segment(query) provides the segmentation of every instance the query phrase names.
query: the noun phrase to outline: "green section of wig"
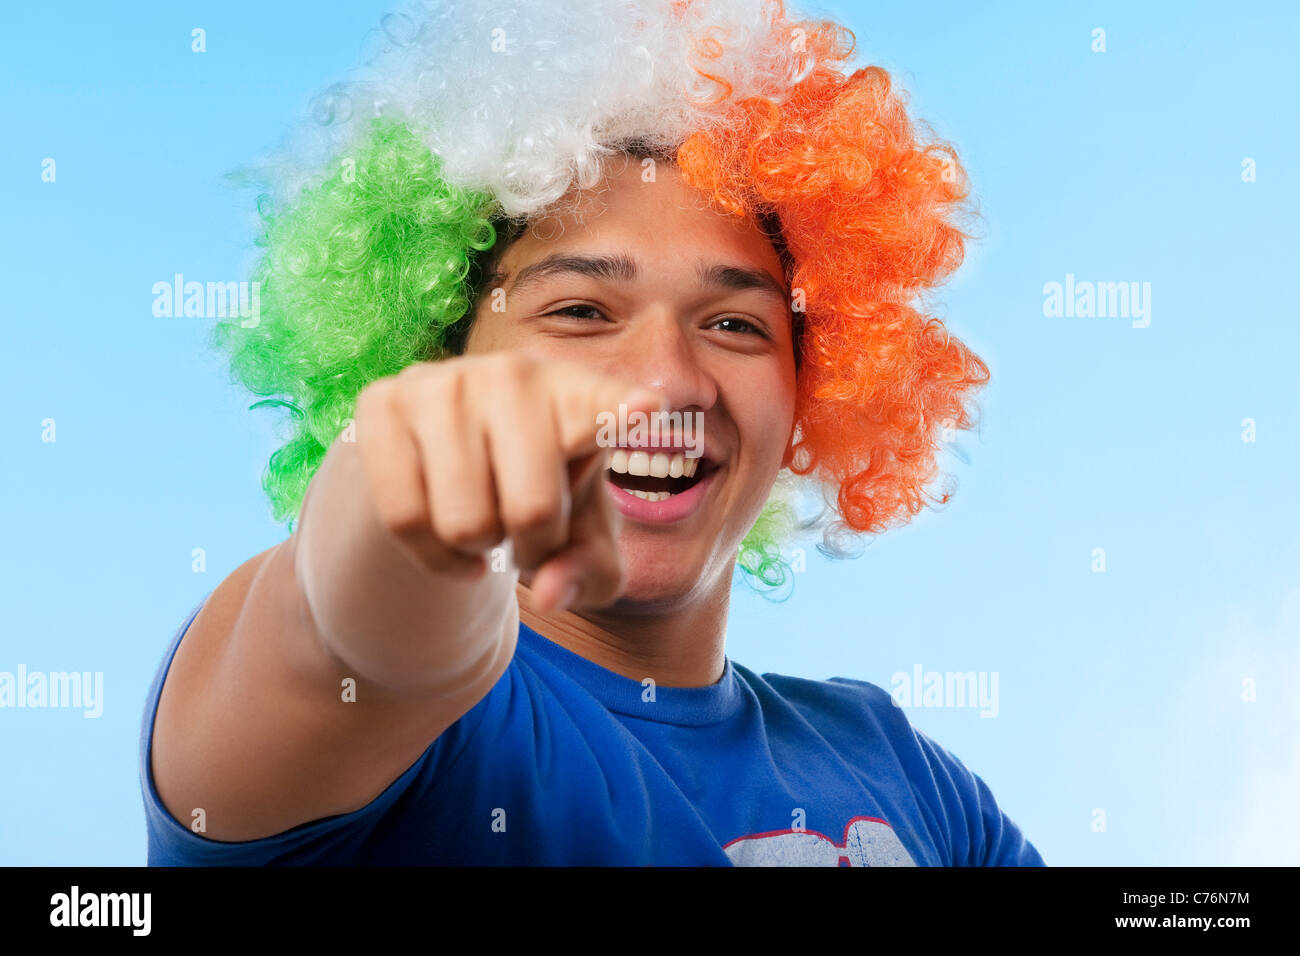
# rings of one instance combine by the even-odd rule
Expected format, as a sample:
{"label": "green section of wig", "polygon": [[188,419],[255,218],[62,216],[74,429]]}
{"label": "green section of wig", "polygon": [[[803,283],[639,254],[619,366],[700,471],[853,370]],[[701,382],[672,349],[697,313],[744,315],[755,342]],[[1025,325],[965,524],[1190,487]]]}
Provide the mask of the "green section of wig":
{"label": "green section of wig", "polygon": [[789,490],[782,482],[778,481],[757,520],[742,542],[736,566],[745,573],[747,581],[762,593],[789,592],[787,586],[793,585],[793,572],[781,551],[781,542],[789,539],[796,523]]}
{"label": "green section of wig", "polygon": [[[419,362],[450,356],[450,341],[469,312],[474,294],[472,267],[479,254],[494,247],[500,208],[489,193],[456,187],[441,176],[439,160],[406,124],[390,119],[373,121],[369,135],[356,151],[339,159],[338,170],[318,186],[304,189],[291,207],[283,211],[262,209],[261,255],[252,279],[260,284],[260,313],[250,320],[234,316],[213,327],[213,344],[229,356],[233,377],[262,399],[249,407],[284,407],[292,413],[292,437],[272,455],[262,481],[276,519],[293,528],[307,486],[331,444],[353,417],[357,397],[367,384]],[[783,584],[789,575],[778,542],[789,526],[786,497],[778,487],[741,546],[738,565],[752,580],[770,588]]]}

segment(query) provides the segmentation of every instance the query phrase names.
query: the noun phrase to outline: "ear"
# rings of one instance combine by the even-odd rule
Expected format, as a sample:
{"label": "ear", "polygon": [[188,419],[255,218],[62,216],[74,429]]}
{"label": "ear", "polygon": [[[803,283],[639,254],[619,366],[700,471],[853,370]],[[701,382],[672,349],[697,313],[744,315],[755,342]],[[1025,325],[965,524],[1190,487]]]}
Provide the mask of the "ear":
{"label": "ear", "polygon": [[794,441],[795,425],[792,423],[791,431],[786,446],[781,463],[781,468],[788,468],[792,462],[794,453]]}

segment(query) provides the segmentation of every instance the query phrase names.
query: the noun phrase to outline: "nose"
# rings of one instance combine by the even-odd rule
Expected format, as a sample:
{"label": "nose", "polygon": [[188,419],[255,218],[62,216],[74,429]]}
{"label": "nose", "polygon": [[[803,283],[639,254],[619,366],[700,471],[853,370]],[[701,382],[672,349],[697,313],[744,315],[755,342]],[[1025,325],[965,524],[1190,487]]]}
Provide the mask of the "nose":
{"label": "nose", "polygon": [[699,347],[691,328],[685,325],[681,318],[667,308],[655,308],[638,317],[628,335],[623,336],[615,372],[638,383],[659,389],[667,396],[670,410],[708,410],[717,402],[717,382],[700,363]]}

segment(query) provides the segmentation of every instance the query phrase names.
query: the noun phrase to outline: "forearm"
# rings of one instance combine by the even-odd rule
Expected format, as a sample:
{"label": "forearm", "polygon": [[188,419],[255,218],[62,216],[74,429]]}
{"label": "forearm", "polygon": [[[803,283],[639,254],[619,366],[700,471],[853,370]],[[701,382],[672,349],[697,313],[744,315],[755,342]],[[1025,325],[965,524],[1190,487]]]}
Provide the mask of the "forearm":
{"label": "forearm", "polygon": [[291,565],[324,648],[368,680],[390,688],[451,692],[493,656],[514,609],[517,570],[487,571],[476,579],[436,572],[422,565],[382,524],[366,488],[362,465],[356,444],[336,441],[320,466],[304,500],[297,528],[288,546],[294,549]]}

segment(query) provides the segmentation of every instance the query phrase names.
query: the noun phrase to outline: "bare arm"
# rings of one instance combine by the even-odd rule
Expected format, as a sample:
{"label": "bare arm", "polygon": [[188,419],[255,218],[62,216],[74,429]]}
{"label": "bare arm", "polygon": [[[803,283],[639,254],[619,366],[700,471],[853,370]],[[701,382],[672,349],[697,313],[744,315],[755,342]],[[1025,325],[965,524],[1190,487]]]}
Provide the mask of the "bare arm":
{"label": "bare arm", "polygon": [[[603,488],[603,451],[594,447],[595,411],[631,397],[632,387],[583,370],[551,369],[517,358],[484,356],[417,368],[369,387],[357,403],[357,442],[335,441],[310,484],[293,536],[242,565],[215,589],[177,651],[162,692],[155,724],[151,764],[159,794],[170,813],[188,826],[193,809],[203,808],[209,839],[241,841],[273,835],[305,822],[358,809],[375,798],[496,683],[512,659],[518,629],[517,574],[487,570],[488,549],[508,541],[519,567],[539,569],[533,587],[551,605],[572,580],[579,584],[583,603],[609,603],[622,587],[617,555],[617,516]],[[658,398],[641,392],[639,408],[655,408]],[[343,699],[346,679],[355,681],[355,702]]]}

